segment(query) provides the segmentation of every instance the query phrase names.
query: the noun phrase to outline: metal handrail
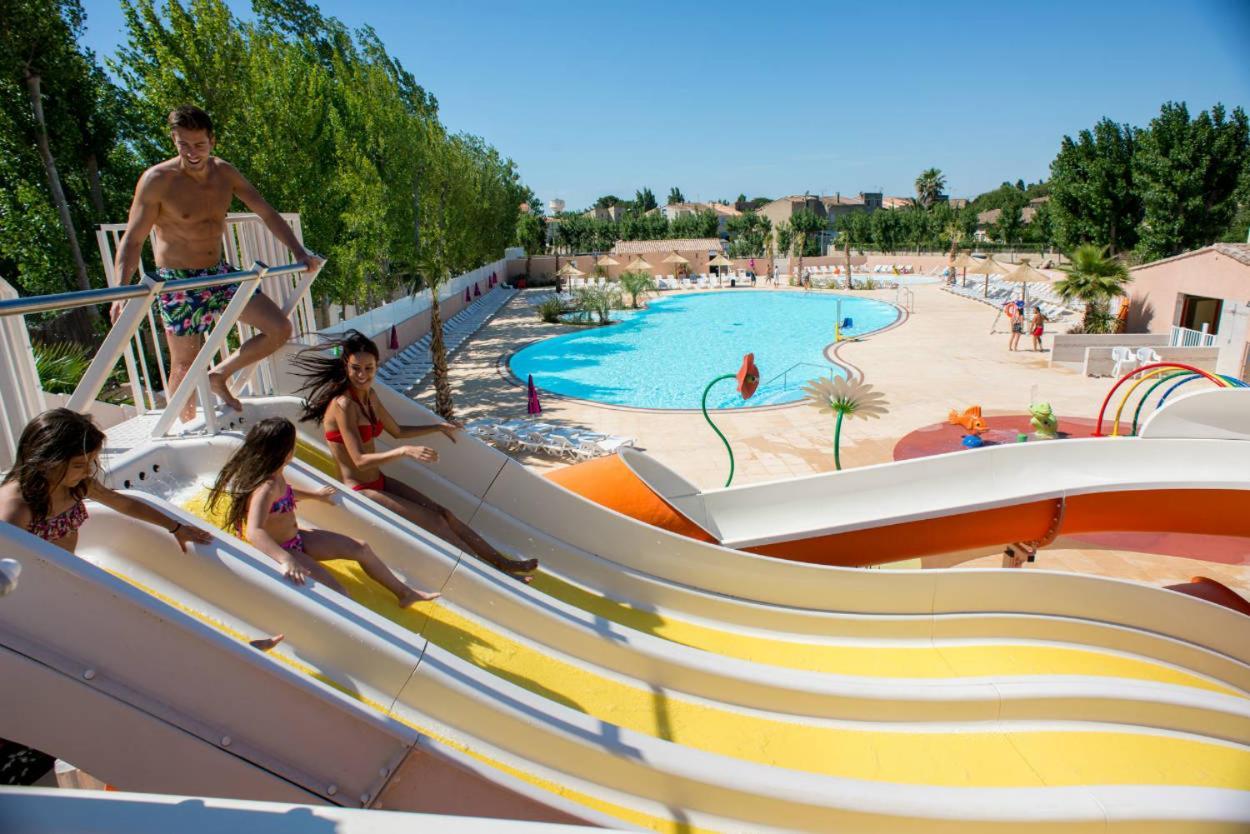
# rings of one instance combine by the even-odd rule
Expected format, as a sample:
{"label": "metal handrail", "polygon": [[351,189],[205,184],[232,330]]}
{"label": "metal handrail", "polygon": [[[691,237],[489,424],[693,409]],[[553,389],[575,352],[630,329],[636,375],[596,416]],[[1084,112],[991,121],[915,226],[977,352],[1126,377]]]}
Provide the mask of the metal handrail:
{"label": "metal handrail", "polygon": [[817,368],[823,371],[827,371],[831,377],[836,369],[833,365],[821,365],[817,363],[805,362],[799,362],[792,365],[772,378],[762,383],[759,387],[763,388],[767,386],[778,379],[782,379],[782,387],[785,389],[789,373],[800,367],[804,366]]}
{"label": "metal handrail", "polygon": [[[48,295],[32,296],[0,301],[0,316],[27,314],[75,308],[146,296],[153,292],[143,282],[123,286],[82,290]],[[305,261],[274,267],[269,267],[258,261],[252,269],[236,272],[171,280],[163,282],[154,275],[147,275],[159,288],[155,291],[159,294],[182,291],[191,291],[307,270]]]}

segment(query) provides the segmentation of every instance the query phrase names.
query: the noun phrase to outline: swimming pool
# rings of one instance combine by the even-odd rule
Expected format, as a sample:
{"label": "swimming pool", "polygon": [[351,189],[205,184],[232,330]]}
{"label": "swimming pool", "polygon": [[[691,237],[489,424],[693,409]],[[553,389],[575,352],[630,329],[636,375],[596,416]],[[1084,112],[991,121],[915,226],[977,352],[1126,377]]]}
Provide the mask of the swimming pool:
{"label": "swimming pool", "polygon": [[708,399],[709,407],[730,408],[786,403],[804,398],[800,387],[810,378],[844,373],[825,359],[823,350],[834,338],[834,324],[841,303],[841,317],[854,320],[847,334],[860,335],[888,326],[898,318],[898,309],[888,303],[852,296],[821,293],[727,291],[669,296],[653,300],[645,310],[620,312],[621,322],[605,327],[586,327],[527,346],[512,356],[509,368],[522,381],[531,373],[538,388],[569,397],[640,408],[698,409],[704,387],[717,375],[737,372],[744,354],[752,351],[761,374],[761,386],[750,402],[741,400],[731,380],[716,385]]}

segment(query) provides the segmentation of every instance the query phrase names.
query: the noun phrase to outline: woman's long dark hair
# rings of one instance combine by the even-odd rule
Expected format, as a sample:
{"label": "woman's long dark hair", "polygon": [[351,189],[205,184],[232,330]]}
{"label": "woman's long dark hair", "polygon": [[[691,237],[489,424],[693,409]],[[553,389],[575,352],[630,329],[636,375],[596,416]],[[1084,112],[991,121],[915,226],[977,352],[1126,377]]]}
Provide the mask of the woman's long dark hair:
{"label": "woman's long dark hair", "polygon": [[373,341],[358,331],[353,329],[346,331],[343,338],[299,351],[292,361],[296,375],[307,380],[297,391],[307,392],[304,407],[300,420],[321,423],[329,404],[336,398],[348,390],[350,384],[346,373],[346,362],[353,355],[367,353],[376,359],[380,358],[379,350]]}
{"label": "woman's long dark hair", "polygon": [[228,502],[225,527],[234,530],[241,529],[246,518],[250,499],[255,490],[281,470],[296,444],[296,430],[294,424],[286,418],[274,417],[265,419],[253,425],[240,448],[234,453],[222,468],[206,502],[206,508],[211,516],[220,502],[224,497]]}
{"label": "woman's long dark hair", "polygon": [[[65,408],[57,408],[42,413],[27,424],[19,438],[15,464],[0,483],[17,482],[22,499],[30,508],[33,522],[41,522],[47,518],[53,488],[64,476],[69,460],[80,455],[86,455],[99,451],[103,446],[105,435],[94,423],[91,417]],[[76,501],[86,497],[91,479],[87,478],[69,491]]]}

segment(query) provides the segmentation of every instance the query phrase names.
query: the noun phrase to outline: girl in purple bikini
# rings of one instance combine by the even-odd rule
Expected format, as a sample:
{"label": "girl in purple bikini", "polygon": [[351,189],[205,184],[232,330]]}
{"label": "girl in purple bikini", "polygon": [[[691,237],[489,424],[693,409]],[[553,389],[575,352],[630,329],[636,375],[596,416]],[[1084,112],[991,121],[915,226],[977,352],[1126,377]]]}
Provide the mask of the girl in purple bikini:
{"label": "girl in purple bikini", "polygon": [[328,501],[337,491],[333,486],[314,491],[297,490],[284,479],[283,469],[295,457],[296,429],[288,419],[276,417],[263,420],[252,426],[243,443],[223,467],[209,495],[206,507],[211,514],[222,500],[226,501],[226,525],[279,564],[290,581],[301,586],[311,578],[340,593],[347,593],[321,562],[333,559],[355,560],[369,576],[395,595],[401,608],[441,596],[436,592],[424,592],[408,586],[381,561],[367,543],[329,530],[300,528],[295,512],[297,500]]}
{"label": "girl in purple bikini", "polygon": [[17,526],[72,553],[78,543],[78,529],[89,518],[85,500],[89,498],[122,514],[167,529],[184,552],[189,542],[205,544],[211,541],[209,534],[198,528],[184,524],[148,504],[113,491],[97,481],[98,460],[105,436],[90,417],[64,408],[57,408],[39,415],[26,426],[19,440],[15,464],[0,483],[0,521]]}

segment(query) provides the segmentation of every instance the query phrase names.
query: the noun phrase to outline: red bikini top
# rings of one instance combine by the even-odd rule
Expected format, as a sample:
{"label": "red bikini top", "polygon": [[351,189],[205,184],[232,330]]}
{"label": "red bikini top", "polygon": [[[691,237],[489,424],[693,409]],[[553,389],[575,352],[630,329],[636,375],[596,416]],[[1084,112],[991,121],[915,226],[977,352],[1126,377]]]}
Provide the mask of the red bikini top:
{"label": "red bikini top", "polygon": [[[370,422],[358,425],[358,430],[362,443],[367,443],[382,434],[384,428],[382,423],[376,416],[371,406],[363,404],[358,400],[349,387],[347,394],[361,409]],[[327,441],[333,443],[343,443],[343,437],[341,432],[337,430],[327,430],[324,435]]]}

